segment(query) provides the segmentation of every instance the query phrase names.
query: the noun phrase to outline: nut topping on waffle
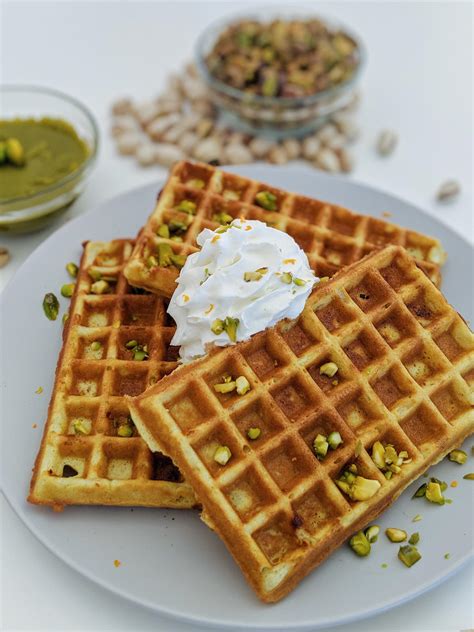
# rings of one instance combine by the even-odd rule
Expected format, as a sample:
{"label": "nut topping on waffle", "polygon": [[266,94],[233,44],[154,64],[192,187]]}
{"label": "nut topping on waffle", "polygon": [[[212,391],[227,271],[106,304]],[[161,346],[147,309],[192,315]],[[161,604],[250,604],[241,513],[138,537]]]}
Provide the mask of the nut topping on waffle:
{"label": "nut topping on waffle", "polygon": [[[190,482],[204,508],[204,517],[224,541],[259,597],[268,602],[280,600],[309,572],[343,542],[387,508],[409,484],[474,431],[472,377],[474,369],[474,337],[469,328],[402,247],[390,247],[374,253],[338,273],[332,280],[316,288],[297,321],[281,321],[278,325],[232,347],[219,349],[171,374],[136,398],[127,398],[134,423],[149,445],[161,444]],[[215,386],[226,383],[226,376],[243,376],[250,386],[243,395]],[[329,449],[329,436],[334,447]]]}
{"label": "nut topping on waffle", "polygon": [[167,303],[161,298],[131,288],[123,275],[123,266],[132,252],[133,241],[116,240],[108,243],[88,242],[85,247],[64,333],[63,347],[58,361],[55,383],[41,447],[36,460],[29,497],[29,502],[52,505],[57,510],[68,504],[138,505],[188,508],[197,504],[193,492],[171,460],[155,450],[153,454],[138,434],[130,416],[124,395],[139,395],[145,388],[173,370],[176,365],[176,349],[169,345],[175,329],[166,314]]}
{"label": "nut topping on waffle", "polygon": [[224,172],[208,165],[188,162],[180,162],[175,165],[158,199],[156,207],[138,238],[134,251],[125,269],[125,275],[131,284],[168,297],[172,295],[176,286],[175,281],[188,255],[197,251],[196,237],[205,228],[215,229],[227,225],[234,219],[239,217],[260,220],[291,235],[308,256],[311,267],[319,277],[331,276],[344,266],[360,259],[368,253],[390,244],[403,245],[437,286],[440,282],[440,268],[446,256],[438,240],[397,226],[383,220],[356,214],[342,207],[281,190],[247,178]]}

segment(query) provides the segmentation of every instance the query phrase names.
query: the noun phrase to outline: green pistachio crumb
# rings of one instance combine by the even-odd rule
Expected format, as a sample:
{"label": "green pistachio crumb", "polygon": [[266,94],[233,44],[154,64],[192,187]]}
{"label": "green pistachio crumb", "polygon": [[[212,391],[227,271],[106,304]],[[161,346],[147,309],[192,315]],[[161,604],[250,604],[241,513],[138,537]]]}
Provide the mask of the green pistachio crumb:
{"label": "green pistachio crumb", "polygon": [[232,455],[231,450],[226,446],[218,446],[214,454],[214,460],[218,463],[223,466],[227,464],[230,459]]}
{"label": "green pistachio crumb", "polygon": [[462,477],[464,478],[462,479],[467,480],[474,480],[474,473],[468,473]]}
{"label": "green pistachio crumb", "polygon": [[336,363],[332,362],[327,362],[320,366],[319,373],[330,378],[334,377],[338,371],[338,367]]}
{"label": "green pistachio crumb", "polygon": [[420,540],[420,536],[418,532],[414,532],[410,537],[408,541],[409,544],[414,545],[418,544],[419,540]]}
{"label": "green pistachio crumb", "polygon": [[93,283],[90,288],[90,292],[93,294],[101,295],[106,293],[110,291],[110,286],[108,282],[104,280],[100,280]]}
{"label": "green pistachio crumb", "polygon": [[7,160],[13,165],[19,167],[23,166],[25,163],[25,154],[23,146],[20,141],[16,138],[8,138],[5,142],[6,156]]}
{"label": "green pistachio crumb", "polygon": [[158,264],[162,267],[166,267],[171,266],[172,262],[171,258],[174,253],[170,245],[166,243],[158,243]]}
{"label": "green pistachio crumb", "polygon": [[69,284],[64,284],[61,288],[61,295],[66,298],[71,298],[74,292],[75,284],[73,283],[67,283]]}
{"label": "green pistachio crumb", "polygon": [[363,557],[368,556],[371,550],[371,545],[369,541],[363,531],[359,531],[357,534],[353,535],[349,541],[349,545],[356,555]]}
{"label": "green pistachio crumb", "polygon": [[73,422],[73,429],[75,434],[85,435],[89,435],[91,433],[92,425],[91,421],[86,419],[81,419],[83,420],[77,420]]}
{"label": "green pistachio crumb", "polygon": [[419,514],[417,514],[417,516],[416,514],[412,520],[412,522],[417,522],[422,520],[422,516]]}
{"label": "green pistachio crumb", "polygon": [[251,440],[255,440],[259,438],[261,434],[261,432],[260,428],[256,427],[252,427],[248,429],[247,434],[248,438]]}
{"label": "green pistachio crumb", "polygon": [[199,178],[194,178],[187,181],[186,184],[187,185],[195,188],[202,189],[205,187],[205,181]]}
{"label": "green pistachio crumb", "polygon": [[343,443],[343,440],[339,432],[335,431],[333,431],[328,435],[327,440],[328,443],[330,448],[334,450],[338,448],[337,447]]}
{"label": "green pistachio crumb", "polygon": [[382,563],[381,566],[381,568],[385,569],[388,568],[388,564],[386,563]]}
{"label": "green pistachio crumb", "polygon": [[430,481],[427,485],[425,497],[428,501],[436,504],[443,505],[445,502],[440,484],[437,482]]}
{"label": "green pistachio crumb", "polygon": [[304,286],[306,283],[307,282],[303,279],[297,278],[293,278],[293,283],[298,286]]}
{"label": "green pistachio crumb", "polygon": [[283,274],[282,272],[280,279],[283,283],[287,284],[291,284],[293,278],[291,273],[289,272],[284,272]]}
{"label": "green pistachio crumb", "polygon": [[188,200],[184,199],[177,205],[176,210],[192,215],[194,215],[196,211],[197,206],[196,203],[191,200]]}
{"label": "green pistachio crumb", "polygon": [[219,393],[224,394],[234,391],[236,388],[236,382],[232,380],[227,382],[214,384],[213,387],[215,391]]}
{"label": "green pistachio crumb", "polygon": [[460,464],[465,464],[468,456],[466,452],[462,450],[458,449],[457,449],[450,452],[448,457],[450,461]]}
{"label": "green pistachio crumb", "polygon": [[275,194],[269,191],[261,191],[255,195],[255,200],[256,204],[264,209],[269,211],[273,211],[277,210],[277,198]]}
{"label": "green pistachio crumb", "polygon": [[371,544],[377,542],[379,533],[380,533],[380,527],[376,525],[371,526],[365,530],[365,534],[368,540]]}
{"label": "green pistachio crumb", "polygon": [[313,442],[313,449],[316,455],[319,460],[323,460],[326,456],[329,448],[329,444],[326,437],[321,434],[317,434]]}
{"label": "green pistachio crumb", "polygon": [[236,389],[238,394],[240,395],[244,395],[248,392],[249,392],[251,388],[250,384],[248,380],[245,376],[239,376],[236,380]]}
{"label": "green pistachio crumb", "polygon": [[68,273],[72,278],[76,278],[78,273],[78,267],[74,262],[70,262],[66,264],[65,268]]}
{"label": "green pistachio crumb", "polygon": [[416,498],[424,497],[426,493],[427,485],[428,484],[424,483],[418,488],[412,497],[413,499]]}
{"label": "green pistachio crumb", "polygon": [[414,546],[410,545],[404,545],[406,546],[401,546],[398,553],[398,557],[407,567],[411,567],[421,559],[421,555],[418,550]]}
{"label": "green pistachio crumb", "polygon": [[215,335],[219,335],[223,333],[225,324],[223,320],[221,319],[216,319],[212,322],[211,326],[211,330]]}
{"label": "green pistachio crumb", "polygon": [[56,296],[52,293],[47,293],[44,297],[42,305],[43,305],[43,310],[46,316],[50,320],[56,320],[59,310],[60,305],[58,300]]}
{"label": "green pistachio crumb", "polygon": [[117,430],[117,435],[121,437],[127,438],[132,436],[133,434],[133,425],[130,423],[122,423],[124,424],[120,424]]}
{"label": "green pistachio crumb", "polygon": [[391,542],[395,543],[399,543],[405,541],[407,538],[407,534],[404,530],[396,528],[388,528],[384,531],[387,537]]}
{"label": "green pistachio crumb", "polygon": [[449,560],[450,558],[450,553],[447,553],[444,555],[444,559]]}
{"label": "green pistachio crumb", "polygon": [[229,338],[232,342],[236,342],[237,336],[237,331],[240,321],[236,318],[226,317],[224,321],[224,328]]}
{"label": "green pistachio crumb", "polygon": [[92,351],[99,351],[102,347],[102,345],[100,341],[93,341],[90,347]]}
{"label": "green pistachio crumb", "polygon": [[62,317],[62,324],[64,325],[68,319],[69,317],[69,313],[67,312],[65,312]]}
{"label": "green pistachio crumb", "polygon": [[170,237],[170,230],[168,225],[167,224],[163,224],[158,227],[157,232],[158,236],[169,239]]}
{"label": "green pistachio crumb", "polygon": [[218,223],[223,226],[229,225],[233,220],[235,218],[229,214],[222,211],[217,213],[213,214],[212,219],[214,222]]}

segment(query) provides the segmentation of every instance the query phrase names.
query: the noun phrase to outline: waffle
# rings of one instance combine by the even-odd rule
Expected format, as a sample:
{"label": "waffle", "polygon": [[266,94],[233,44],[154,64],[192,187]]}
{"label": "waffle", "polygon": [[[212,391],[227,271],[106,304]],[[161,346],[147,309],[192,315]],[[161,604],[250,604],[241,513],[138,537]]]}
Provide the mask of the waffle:
{"label": "waffle", "polygon": [[[215,229],[220,225],[214,219],[219,216],[222,221],[238,217],[260,220],[291,235],[307,254],[310,264],[319,277],[331,276],[341,268],[360,259],[370,252],[390,244],[404,246],[416,259],[420,266],[438,286],[441,280],[440,265],[445,261],[445,254],[438,240],[399,227],[382,220],[356,214],[342,207],[280,190],[259,182],[219,170],[208,165],[180,161],[175,165],[167,182],[158,199],[156,207],[138,238],[134,251],[125,269],[125,275],[131,284],[168,297],[173,293],[180,263],[190,254],[196,251],[196,236],[205,228]],[[266,210],[256,204],[256,197],[261,191],[274,194],[277,212]],[[167,265],[161,265],[156,252],[160,244],[167,244],[177,257],[178,268],[168,256]],[[164,225],[175,226],[182,226],[170,233],[170,240],[157,233]],[[188,213],[177,210],[190,205]]]}
{"label": "waffle", "polygon": [[[261,600],[273,603],[287,594],[299,581],[351,535],[369,523],[415,479],[473,432],[474,337],[465,323],[402,247],[391,246],[367,256],[316,288],[297,321],[284,321],[243,343],[217,350],[173,373],[141,395],[128,400],[135,424],[151,449],[158,442],[180,468],[204,507],[205,517],[225,543]],[[393,446],[398,455],[406,451],[406,461],[390,479],[372,460],[372,450],[376,441]],[[379,482],[374,496],[355,501],[334,482],[355,469],[357,476]],[[217,393],[214,387],[228,376],[245,376],[252,387],[246,394]],[[313,446],[317,435],[328,436],[332,432],[339,432],[344,443],[318,461]],[[217,448],[229,447],[232,456],[225,466],[216,462]],[[321,373],[321,367],[332,361],[339,370],[331,377]],[[251,428],[260,430],[260,436],[252,441],[248,434]]]}
{"label": "waffle", "polygon": [[[122,269],[133,248],[133,241],[117,240],[109,243],[89,242],[85,247],[63,337],[63,345],[56,371],[56,378],[41,446],[35,463],[28,501],[33,503],[50,505],[57,510],[69,504],[135,505],[186,508],[196,505],[194,494],[170,459],[158,453],[151,453],[129,420],[129,414],[124,395],[136,395],[176,367],[176,350],[169,344],[175,328],[167,319],[165,302],[161,298],[132,289],[125,280]],[[124,346],[132,339],[148,345],[149,359],[142,361],[132,360],[134,352]],[[107,293],[93,294],[91,273],[111,279]]]}

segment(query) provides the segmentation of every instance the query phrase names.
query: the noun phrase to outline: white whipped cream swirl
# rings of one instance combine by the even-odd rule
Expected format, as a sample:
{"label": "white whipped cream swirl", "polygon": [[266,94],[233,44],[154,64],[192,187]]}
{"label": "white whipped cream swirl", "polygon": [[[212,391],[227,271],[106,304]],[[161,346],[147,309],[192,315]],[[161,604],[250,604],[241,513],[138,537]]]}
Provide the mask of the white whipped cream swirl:
{"label": "white whipped cream swirl", "polygon": [[285,318],[293,319],[299,316],[315,282],[319,280],[309,266],[307,257],[291,236],[259,221],[235,219],[227,230],[220,228],[215,231],[204,229],[196,239],[201,250],[189,256],[179,275],[178,284],[169,304],[168,312],[176,321],[177,329],[170,344],[180,346],[180,357],[185,363],[205,354],[211,345],[226,346],[233,343],[226,329],[219,334],[219,320],[222,324],[226,319],[239,319],[235,334],[235,342],[242,341]]}

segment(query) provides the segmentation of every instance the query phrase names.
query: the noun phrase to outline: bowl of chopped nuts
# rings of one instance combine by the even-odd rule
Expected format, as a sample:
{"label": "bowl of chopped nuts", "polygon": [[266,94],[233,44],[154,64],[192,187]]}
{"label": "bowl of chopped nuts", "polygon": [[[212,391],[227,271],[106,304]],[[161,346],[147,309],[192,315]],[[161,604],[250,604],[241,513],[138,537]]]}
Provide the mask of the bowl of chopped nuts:
{"label": "bowl of chopped nuts", "polygon": [[259,15],[235,17],[231,20],[212,25],[203,32],[197,42],[196,56],[198,69],[208,88],[213,101],[245,131],[252,133],[267,131],[280,138],[288,136],[303,135],[316,128],[331,115],[349,105],[354,98],[356,85],[365,59],[365,49],[360,39],[342,24],[305,13],[297,14],[279,9],[270,16],[268,10]]}
{"label": "bowl of chopped nuts", "polygon": [[16,85],[0,86],[0,98],[2,105],[0,120],[0,231],[29,232],[43,227],[67,208],[82,192],[96,160],[99,138],[98,126],[91,112],[79,101],[58,91],[41,87]]}

